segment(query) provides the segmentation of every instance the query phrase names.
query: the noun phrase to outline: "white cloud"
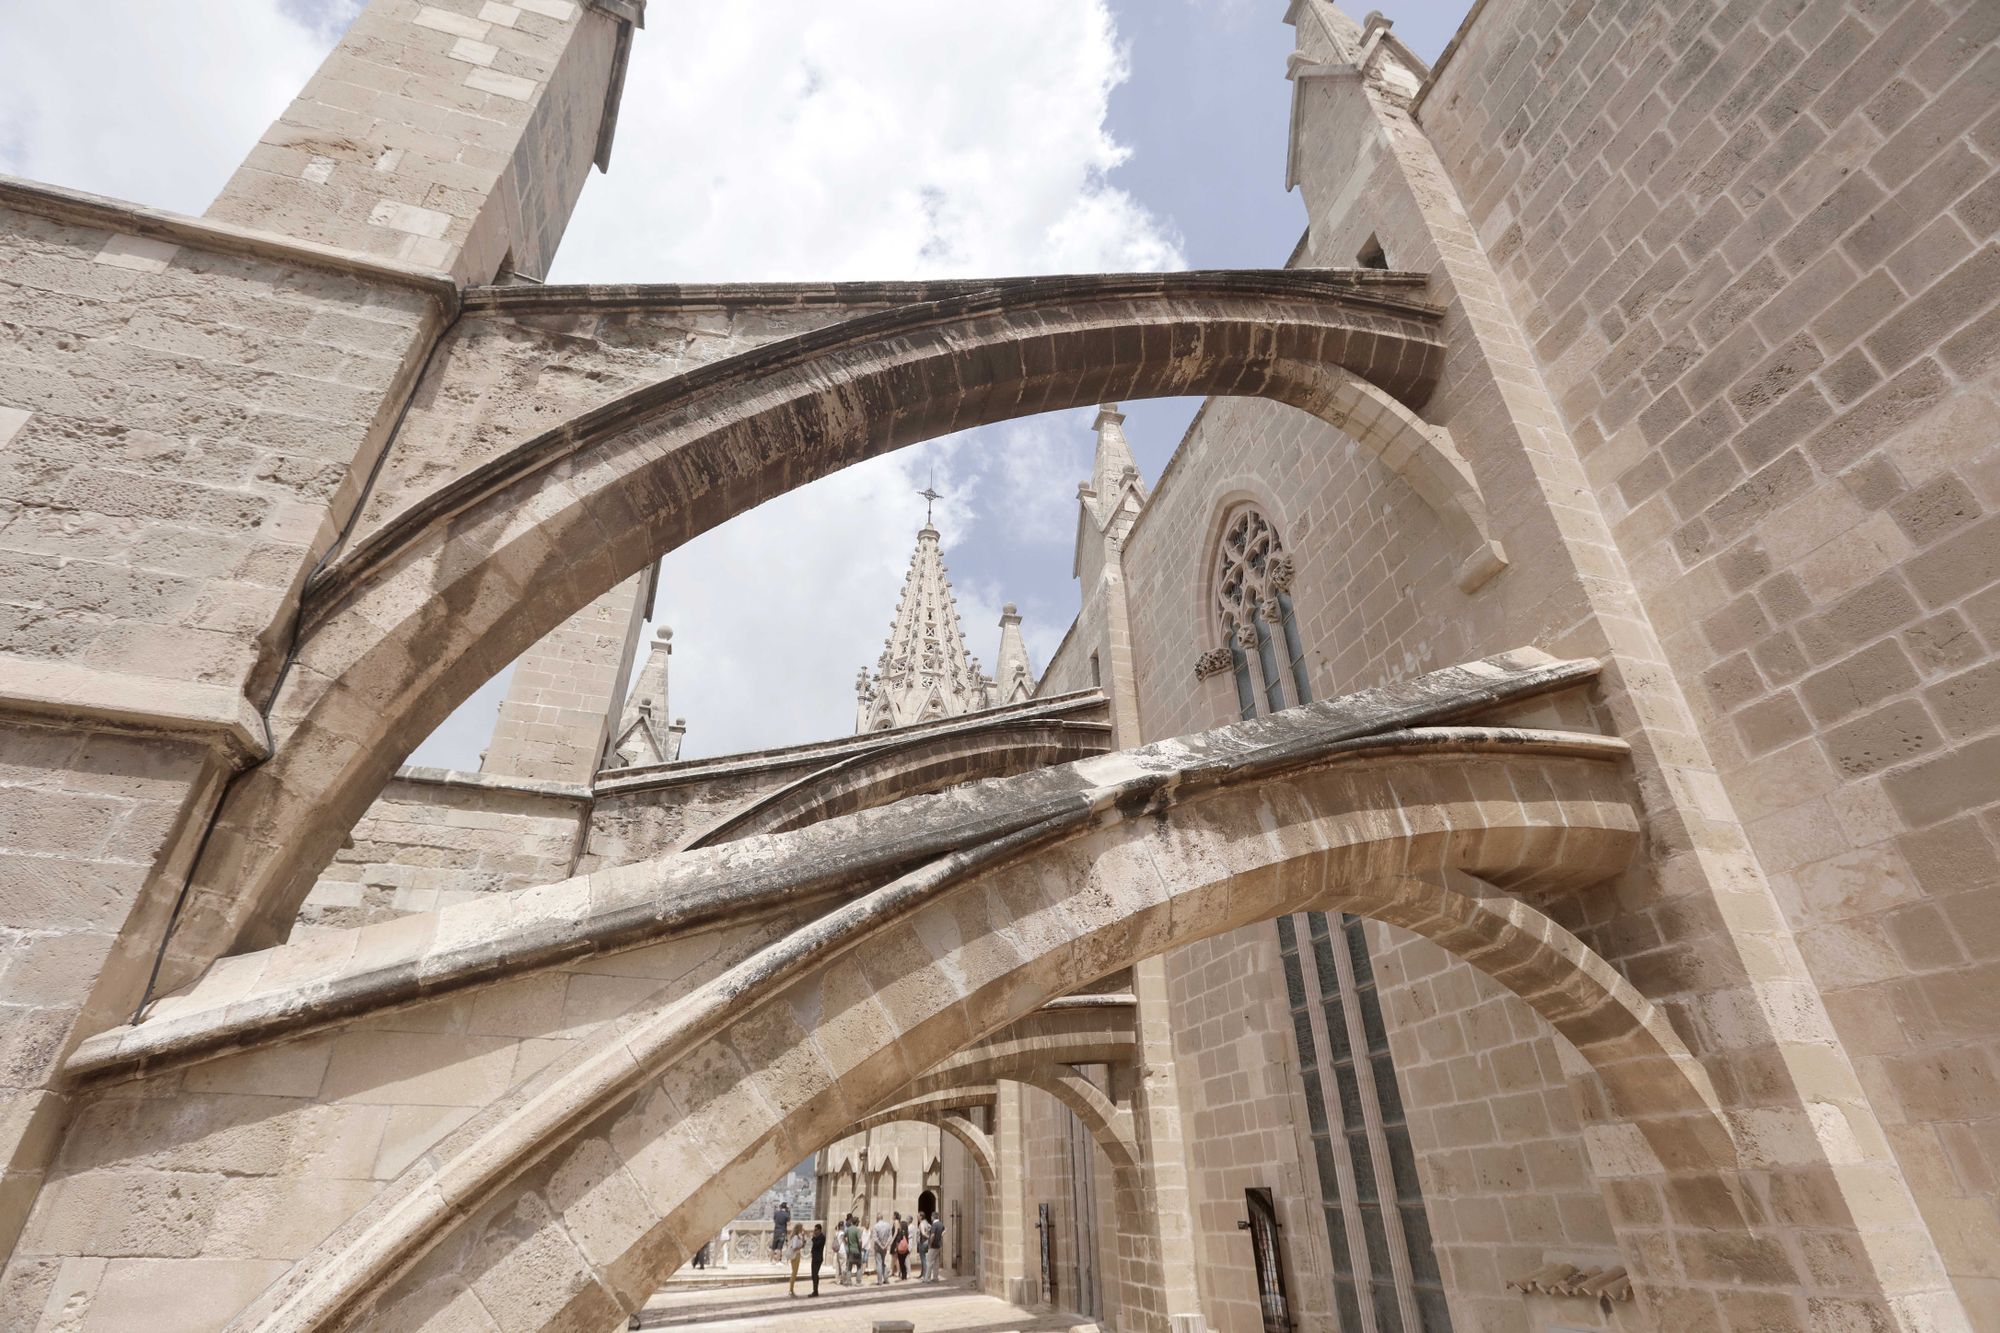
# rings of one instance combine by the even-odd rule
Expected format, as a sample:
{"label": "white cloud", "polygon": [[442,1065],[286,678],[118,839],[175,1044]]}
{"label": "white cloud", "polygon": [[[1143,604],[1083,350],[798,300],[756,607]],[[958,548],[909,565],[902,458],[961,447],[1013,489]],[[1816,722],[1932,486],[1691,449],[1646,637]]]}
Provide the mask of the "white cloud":
{"label": "white cloud", "polygon": [[[1177,232],[1106,177],[1128,154],[1106,129],[1109,97],[1128,72],[1107,0],[1018,0],[1006,5],[944,5],[931,0],[774,0],[762,5],[657,3],[634,44],[610,175],[591,177],[551,277],[559,281],[664,281],[895,278],[1171,268],[1183,263]],[[996,541],[1067,552],[1075,484],[1087,469],[1087,436],[1072,417],[1017,423],[866,464],[782,498],[667,557],[658,613],[676,629],[672,710],[690,718],[689,753],[713,753],[837,734],[851,725],[853,672],[878,654],[921,512],[911,495],[937,462],[948,546],[981,541],[980,576],[964,584],[965,621],[974,652],[991,668],[1000,600],[1021,600],[1036,665],[1044,664],[1073,611],[1011,594]],[[194,214],[203,210],[259,135],[316,68],[358,0],[101,0],[94,4],[14,4],[0,51],[0,169]],[[474,766],[499,691],[489,688],[412,757],[419,762]]]}
{"label": "white cloud", "polygon": [[[561,281],[887,278],[1169,268],[1183,263],[1175,231],[1104,178],[1127,154],[1105,129],[1109,95],[1128,73],[1110,13],[1102,1],[1024,0],[1005,6],[938,5],[917,0],[858,0],[838,6],[791,2],[760,6],[754,19],[730,5],[655,6],[634,51],[611,172],[588,185],[551,277]],[[1066,569],[1077,481],[1088,471],[1087,435],[1073,414],[999,426],[876,460],[787,495],[666,557],[658,615],[676,631],[671,711],[689,717],[688,755],[712,755],[842,733],[851,726],[854,672],[879,654],[922,511],[914,493],[935,465],[948,563],[972,544],[1061,544]],[[1001,602],[1021,601],[1034,664],[1044,666],[1075,609],[1025,599],[1002,573],[966,579],[956,584],[970,649],[991,670]]]}
{"label": "white cloud", "polygon": [[94,3],[21,3],[5,6],[5,40],[0,40],[0,170],[190,214],[202,213],[243,157],[316,69],[334,35],[322,29],[330,8],[223,0],[98,0]]}
{"label": "white cloud", "polygon": [[569,281],[872,278],[1163,268],[1180,263],[1177,239],[1135,200],[1103,179],[1127,154],[1104,129],[1109,94],[1128,74],[1109,11],[1102,0],[1019,0],[1006,6],[942,5],[926,0],[854,0],[838,5],[778,0],[761,6],[655,5],[633,50],[611,173],[589,184],[551,277]]}

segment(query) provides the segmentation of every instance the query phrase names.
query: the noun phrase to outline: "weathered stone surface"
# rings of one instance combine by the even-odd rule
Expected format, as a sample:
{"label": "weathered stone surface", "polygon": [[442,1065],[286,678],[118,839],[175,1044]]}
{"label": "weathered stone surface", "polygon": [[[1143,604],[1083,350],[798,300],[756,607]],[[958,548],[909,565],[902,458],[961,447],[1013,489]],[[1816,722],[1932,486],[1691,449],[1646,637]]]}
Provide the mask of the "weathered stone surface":
{"label": "weathered stone surface", "polygon": [[[1626,1271],[1621,1327],[1966,1329],[2000,1323],[1993,978],[2000,941],[1993,624],[2000,623],[1995,18],[1966,0],[1569,6],[1486,0],[1430,72],[1379,22],[1300,2],[1288,171],[1311,221],[1289,271],[898,284],[534,288],[590,161],[604,163],[637,0],[375,0],[202,221],[0,180],[0,1239],[0,1325],[209,1329],[302,1310],[402,1327],[605,1328],[740,1200],[849,1127],[915,1114],[990,1288],[1022,1301],[1041,1291],[1030,1206],[1054,1199],[1051,1283],[1100,1290],[1118,1328],[1258,1327],[1262,1297],[1240,1232],[1246,1189],[1272,1189],[1300,1327],[1387,1321],[1517,1329],[1604,1322],[1537,1271]],[[1214,394],[1150,491],[1108,406],[1078,513],[1080,612],[1030,707],[871,740],[598,775],[642,571],[664,550],[815,474],[959,426],[1130,395]],[[412,742],[484,679],[532,648],[485,777],[390,776]],[[1395,738],[1350,697],[1460,661],[1463,715],[1419,688]],[[1520,643],[1603,664],[1509,695],[1539,659],[1495,656]],[[1121,1027],[1092,1029],[1068,992],[1092,976],[1126,996]],[[1345,702],[1218,733],[1314,696]]]}

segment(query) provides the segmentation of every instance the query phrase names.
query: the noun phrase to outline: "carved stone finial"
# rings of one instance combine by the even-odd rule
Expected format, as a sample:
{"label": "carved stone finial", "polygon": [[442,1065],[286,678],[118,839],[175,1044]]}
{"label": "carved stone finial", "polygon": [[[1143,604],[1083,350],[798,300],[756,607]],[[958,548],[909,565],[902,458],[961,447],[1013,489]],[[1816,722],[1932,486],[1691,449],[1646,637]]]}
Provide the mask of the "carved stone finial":
{"label": "carved stone finial", "polygon": [[1195,674],[1198,681],[1231,671],[1233,665],[1233,657],[1227,648],[1213,648],[1203,653],[1196,659]]}
{"label": "carved stone finial", "polygon": [[1266,585],[1274,593],[1288,592],[1293,584],[1296,572],[1294,559],[1288,551],[1274,551],[1268,558],[1266,564]]}

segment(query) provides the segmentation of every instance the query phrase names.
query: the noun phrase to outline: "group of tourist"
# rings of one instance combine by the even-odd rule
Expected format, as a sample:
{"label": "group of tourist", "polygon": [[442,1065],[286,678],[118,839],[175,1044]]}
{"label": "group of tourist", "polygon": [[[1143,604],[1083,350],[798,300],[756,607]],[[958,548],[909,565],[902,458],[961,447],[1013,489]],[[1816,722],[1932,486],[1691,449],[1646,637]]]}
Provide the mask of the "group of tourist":
{"label": "group of tourist", "polygon": [[[862,1285],[868,1264],[873,1266],[876,1285],[887,1285],[892,1271],[899,1282],[910,1279],[910,1255],[917,1256],[919,1281],[937,1282],[945,1230],[944,1218],[920,1211],[912,1220],[895,1211],[888,1218],[879,1217],[867,1228],[852,1213],[842,1218],[834,1233],[834,1264],[839,1285]],[[772,1252],[789,1264],[788,1296],[799,1296],[796,1287],[802,1261],[809,1259],[810,1296],[817,1296],[828,1238],[824,1224],[815,1223],[809,1236],[801,1223],[791,1223],[789,1209],[782,1206],[774,1217]]]}

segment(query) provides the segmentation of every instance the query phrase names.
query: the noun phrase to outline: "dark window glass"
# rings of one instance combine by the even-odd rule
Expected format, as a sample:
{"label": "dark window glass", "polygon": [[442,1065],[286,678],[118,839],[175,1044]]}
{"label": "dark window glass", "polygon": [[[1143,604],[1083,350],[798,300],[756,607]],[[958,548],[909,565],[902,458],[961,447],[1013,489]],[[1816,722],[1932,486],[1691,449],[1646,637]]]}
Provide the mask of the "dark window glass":
{"label": "dark window glass", "polygon": [[1337,1279],[1351,1280],[1353,1276],[1351,1251],[1345,1227],[1343,1210],[1330,1204],[1326,1209],[1328,1234],[1331,1244],[1332,1270]]}
{"label": "dark window glass", "polygon": [[1297,702],[1302,705],[1311,702],[1312,698],[1304,652],[1291,599],[1288,593],[1280,592],[1275,596],[1280,609],[1283,636]]}
{"label": "dark window glass", "polygon": [[1252,618],[1267,701],[1270,711],[1275,712],[1284,709],[1286,705],[1281,678],[1281,668],[1268,624],[1261,617],[1253,614]]}
{"label": "dark window glass", "polygon": [[1314,1138],[1313,1143],[1317,1169],[1323,1182],[1338,1182],[1337,1162],[1331,1140],[1323,1135]]}
{"label": "dark window glass", "polygon": [[1342,1330],[1358,1330],[1362,1328],[1358,1291],[1352,1281],[1336,1282],[1335,1296]]}
{"label": "dark window glass", "polygon": [[1247,658],[1243,650],[1232,642],[1229,650],[1232,658],[1234,678],[1237,692],[1240,717],[1246,720],[1256,717],[1255,691],[1252,683]]}

